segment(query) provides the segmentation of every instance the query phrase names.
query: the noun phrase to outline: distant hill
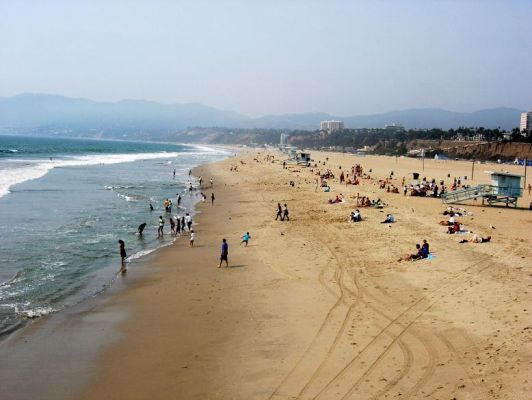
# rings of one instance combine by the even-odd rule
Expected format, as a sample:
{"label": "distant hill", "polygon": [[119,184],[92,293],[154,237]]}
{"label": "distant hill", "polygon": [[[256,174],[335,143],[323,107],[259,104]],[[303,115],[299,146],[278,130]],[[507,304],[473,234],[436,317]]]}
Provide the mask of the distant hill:
{"label": "distant hill", "polygon": [[155,102],[139,100],[125,100],[117,102],[97,102],[91,100],[41,94],[24,94],[0,99],[0,127],[27,128],[52,126],[75,129],[110,129],[114,128],[125,129],[180,129],[201,124],[205,126],[232,126],[248,118],[235,112],[221,110],[195,103],[173,105],[168,105]]}
{"label": "distant hill", "polygon": [[326,119],[338,119],[344,121],[347,128],[380,128],[387,124],[396,123],[403,125],[407,128],[438,128],[447,129],[462,126],[482,126],[486,128],[500,127],[509,130],[519,125],[520,110],[511,108],[498,108],[467,113],[449,111],[441,109],[412,109],[377,114],[342,117],[323,113],[306,113],[262,116],[258,118],[251,118],[235,112],[222,110],[196,103],[168,105],[150,101],[138,100],[125,100],[117,102],[100,102],[84,99],[42,94],[22,94],[16,96],[0,98],[0,129],[17,131],[27,129],[41,130],[52,129],[65,129],[82,134],[92,131],[102,130],[107,132],[107,136],[119,136],[119,132],[174,131],[189,127],[205,127],[303,129],[314,130],[319,128],[319,121]]}
{"label": "distant hill", "polygon": [[438,128],[445,129],[456,128],[460,126],[494,128],[500,127],[509,130],[519,125],[521,110],[510,108],[500,108],[481,110],[469,113],[461,112],[454,112],[441,109],[415,109],[395,111],[377,114],[341,117],[323,113],[288,114],[273,116],[266,116],[249,120],[245,123],[248,127],[267,128],[308,129],[318,129],[320,120],[331,119],[344,121],[346,128],[382,128],[386,125],[394,123],[401,124],[407,129],[422,128]]}

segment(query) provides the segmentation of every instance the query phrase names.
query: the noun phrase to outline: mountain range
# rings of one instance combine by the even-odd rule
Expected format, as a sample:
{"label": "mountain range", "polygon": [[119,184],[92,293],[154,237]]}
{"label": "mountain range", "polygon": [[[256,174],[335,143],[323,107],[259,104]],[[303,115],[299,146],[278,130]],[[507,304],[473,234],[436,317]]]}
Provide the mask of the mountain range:
{"label": "mountain range", "polygon": [[96,130],[115,131],[131,130],[140,131],[159,130],[174,131],[190,127],[205,127],[299,129],[317,130],[320,121],[334,119],[344,121],[346,128],[381,128],[387,124],[398,123],[407,128],[440,128],[445,129],[456,128],[460,126],[511,129],[518,126],[521,110],[513,108],[498,108],[481,110],[473,112],[456,112],[435,108],[411,109],[369,115],[337,116],[326,113],[306,113],[275,115],[268,115],[256,118],[251,118],[233,111],[222,110],[197,103],[177,104],[171,105],[142,100],[124,100],[116,102],[104,102],[53,95],[28,93],[9,97],[0,98],[0,128],[4,131],[12,129],[18,131],[26,129],[44,129],[48,128],[67,129],[79,132]]}

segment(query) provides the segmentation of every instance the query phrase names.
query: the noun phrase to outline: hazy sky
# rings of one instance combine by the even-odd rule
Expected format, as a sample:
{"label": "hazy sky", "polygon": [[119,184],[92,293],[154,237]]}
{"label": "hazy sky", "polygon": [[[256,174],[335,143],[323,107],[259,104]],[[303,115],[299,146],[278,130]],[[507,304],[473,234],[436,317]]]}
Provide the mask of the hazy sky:
{"label": "hazy sky", "polygon": [[0,97],[26,92],[49,93],[103,100],[146,99],[169,103],[198,102],[255,116],[264,114],[319,111],[340,115],[352,115],[422,107],[439,107],[459,111],[501,106],[532,109],[532,0],[377,1],[296,1],[239,1],[215,0],[165,1],[160,0],[52,1],[0,0]]}

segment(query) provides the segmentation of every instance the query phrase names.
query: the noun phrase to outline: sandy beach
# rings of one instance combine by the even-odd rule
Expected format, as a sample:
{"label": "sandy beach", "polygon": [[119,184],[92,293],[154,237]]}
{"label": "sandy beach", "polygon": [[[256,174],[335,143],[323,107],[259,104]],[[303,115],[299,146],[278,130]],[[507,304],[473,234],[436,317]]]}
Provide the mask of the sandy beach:
{"label": "sandy beach", "polygon": [[[403,175],[410,182],[413,172],[450,183],[452,177],[471,176],[471,162],[425,160],[423,172],[421,160],[386,157],[362,157],[333,153],[311,152],[314,162],[326,162],[316,169],[331,169],[337,178],[329,180],[331,193],[316,190],[315,170],[290,164],[283,170],[281,153],[274,153],[276,162],[265,162],[266,151],[250,153],[198,168],[193,173],[204,178],[206,197],[215,192],[216,201],[199,203],[194,228],[197,240],[191,249],[186,235],[151,258],[143,272],[130,268],[121,289],[108,295],[105,301],[89,311],[88,315],[120,315],[115,322],[110,318],[82,323],[99,327],[109,338],[85,365],[83,382],[68,391],[55,390],[53,398],[110,399],[527,399],[531,390],[530,377],[532,320],[530,313],[532,214],[526,209],[532,200],[527,193],[519,202],[520,208],[480,207],[480,200],[462,206],[469,214],[459,219],[469,231],[493,238],[488,244],[458,243],[470,234],[446,235],[446,227],[438,224],[446,207],[439,199],[405,196],[380,189],[377,181],[394,172],[394,183],[400,187]],[[349,224],[348,216],[356,207],[357,194],[386,202],[384,209],[361,208],[363,221]],[[360,163],[373,179],[362,179],[359,186],[339,184],[340,165],[345,171]],[[473,183],[488,183],[489,175],[483,171],[506,170],[522,174],[523,167],[477,163]],[[398,258],[411,252],[426,238],[435,257],[415,262],[398,262]],[[229,268],[217,268],[222,238],[229,240]],[[276,203],[288,204],[290,221],[275,221]],[[5,398],[32,398],[36,393],[28,383],[25,393]],[[330,205],[327,200],[342,192],[346,202]],[[245,232],[252,234],[248,248],[239,244]],[[398,220],[393,224],[380,224],[388,212]],[[66,357],[71,374],[76,374],[76,361]],[[211,190],[207,179],[212,176],[215,183]]]}

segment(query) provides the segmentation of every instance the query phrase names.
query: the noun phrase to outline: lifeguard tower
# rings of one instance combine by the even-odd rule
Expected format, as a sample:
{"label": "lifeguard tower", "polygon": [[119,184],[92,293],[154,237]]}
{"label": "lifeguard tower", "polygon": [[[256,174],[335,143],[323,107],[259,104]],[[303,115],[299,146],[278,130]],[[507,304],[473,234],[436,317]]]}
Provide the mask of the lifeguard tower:
{"label": "lifeguard tower", "polygon": [[460,203],[464,201],[482,197],[482,204],[487,202],[490,206],[499,203],[503,203],[508,207],[510,206],[517,207],[517,199],[523,195],[523,189],[521,183],[522,175],[503,172],[491,172],[491,185],[483,184],[468,188],[449,192],[442,195],[442,201],[447,204]]}
{"label": "lifeguard tower", "polygon": [[488,203],[490,205],[498,203],[505,203],[507,208],[509,206],[517,207],[517,201],[519,197],[522,197],[523,191],[521,184],[522,175],[506,173],[504,172],[491,172],[491,193],[483,197]]}
{"label": "lifeguard tower", "polygon": [[299,152],[297,155],[297,163],[307,165],[311,160],[311,158],[310,153],[306,152]]}

